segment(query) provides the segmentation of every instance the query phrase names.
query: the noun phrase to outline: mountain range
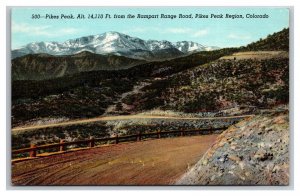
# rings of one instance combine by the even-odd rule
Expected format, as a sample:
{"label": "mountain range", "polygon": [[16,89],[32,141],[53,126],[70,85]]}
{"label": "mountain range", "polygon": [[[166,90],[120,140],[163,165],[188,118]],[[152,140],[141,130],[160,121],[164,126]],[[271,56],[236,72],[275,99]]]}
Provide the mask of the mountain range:
{"label": "mountain range", "polygon": [[112,54],[136,59],[152,61],[173,58],[196,52],[201,51],[210,51],[220,48],[213,46],[205,46],[195,42],[189,41],[170,42],[165,40],[161,41],[153,40],[145,40],[120,33],[111,31],[102,34],[87,36],[75,39],[68,40],[62,43],[56,42],[36,42],[30,43],[20,48],[12,50],[12,59],[29,54],[33,54],[44,53],[52,55],[73,55],[85,51],[97,54]]}

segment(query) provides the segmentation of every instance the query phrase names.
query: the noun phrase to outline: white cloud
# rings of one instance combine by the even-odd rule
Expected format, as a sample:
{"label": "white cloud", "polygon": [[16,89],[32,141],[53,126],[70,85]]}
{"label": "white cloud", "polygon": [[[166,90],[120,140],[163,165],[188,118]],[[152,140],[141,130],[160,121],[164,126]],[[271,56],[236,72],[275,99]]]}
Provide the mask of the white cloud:
{"label": "white cloud", "polygon": [[130,31],[137,32],[143,32],[147,31],[147,28],[139,27],[133,29]]}
{"label": "white cloud", "polygon": [[164,30],[164,32],[169,33],[180,34],[184,33],[188,33],[192,31],[192,29],[188,28],[168,28]]}
{"label": "white cloud", "polygon": [[201,37],[206,35],[209,33],[209,29],[195,30],[191,28],[183,28],[179,27],[175,28],[151,27],[137,27],[135,28],[134,28],[123,31],[122,32],[126,34],[126,33],[130,34],[131,33],[137,33],[150,32],[164,34],[186,34],[194,38]]}
{"label": "white cloud", "polygon": [[157,27],[137,27],[129,29],[128,29],[121,32],[126,34],[129,33],[136,33],[151,32],[160,31],[161,29]]}
{"label": "white cloud", "polygon": [[208,29],[204,29],[196,31],[194,29],[188,28],[168,28],[163,31],[165,33],[182,34],[189,34],[190,36],[195,38],[200,37],[207,35],[209,31]]}
{"label": "white cloud", "polygon": [[204,30],[199,30],[193,33],[192,36],[193,37],[202,37],[208,34],[209,32],[209,30],[207,29],[202,29]]}
{"label": "white cloud", "polygon": [[243,35],[231,33],[231,34],[228,35],[228,38],[232,39],[241,40],[247,40],[251,39],[251,36],[247,35]]}
{"label": "white cloud", "polygon": [[51,26],[47,25],[40,26],[36,26],[25,23],[18,23],[12,22],[12,33],[22,33],[34,36],[41,36],[54,37],[59,36],[62,34],[73,34],[79,31],[75,28],[66,28],[56,29],[54,30]]}
{"label": "white cloud", "polygon": [[12,32],[15,33],[25,33],[30,34],[28,33],[35,35],[49,35],[49,32],[46,30],[50,28],[50,26],[32,26],[28,24],[24,23],[16,24],[18,23],[13,22],[12,25]]}
{"label": "white cloud", "polygon": [[144,32],[148,30],[145,28],[139,27],[135,27],[137,28],[133,28],[128,30],[123,31],[124,33],[137,32]]}
{"label": "white cloud", "polygon": [[64,29],[60,29],[59,32],[60,33],[69,34],[73,34],[78,32],[78,29],[74,28],[62,28]]}

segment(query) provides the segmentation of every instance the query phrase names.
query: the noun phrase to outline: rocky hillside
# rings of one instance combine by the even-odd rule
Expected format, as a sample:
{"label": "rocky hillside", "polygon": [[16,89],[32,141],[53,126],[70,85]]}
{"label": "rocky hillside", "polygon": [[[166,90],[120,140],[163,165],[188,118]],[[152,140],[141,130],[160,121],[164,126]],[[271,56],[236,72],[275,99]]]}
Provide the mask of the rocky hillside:
{"label": "rocky hillside", "polygon": [[258,51],[255,55],[242,57],[238,54],[239,58],[235,59],[236,57],[225,59],[220,59],[185,70],[178,73],[172,74],[167,77],[154,81],[149,85],[142,88],[139,92],[123,98],[122,102],[125,107],[130,109],[123,109],[123,111],[130,112],[147,110],[156,108],[188,112],[195,112],[221,110],[225,108],[235,107],[239,105],[243,105],[259,107],[272,107],[275,105],[288,102],[289,96],[289,64],[288,53],[284,52],[277,53],[276,55],[267,55],[263,52],[263,57]]}
{"label": "rocky hillside", "polygon": [[71,75],[78,73],[91,71],[106,70],[113,70],[126,69],[146,62],[146,61],[127,58],[122,56],[110,55],[104,55],[96,54],[88,52],[83,52],[74,55],[66,56],[53,56],[46,54],[32,54],[17,58],[12,61],[12,80],[43,80]]}
{"label": "rocky hillside", "polygon": [[250,119],[245,120],[231,127],[220,135],[215,143],[198,162],[195,166],[182,177],[177,183],[183,185],[289,185],[289,121],[288,112],[271,112],[273,113],[256,116]]}

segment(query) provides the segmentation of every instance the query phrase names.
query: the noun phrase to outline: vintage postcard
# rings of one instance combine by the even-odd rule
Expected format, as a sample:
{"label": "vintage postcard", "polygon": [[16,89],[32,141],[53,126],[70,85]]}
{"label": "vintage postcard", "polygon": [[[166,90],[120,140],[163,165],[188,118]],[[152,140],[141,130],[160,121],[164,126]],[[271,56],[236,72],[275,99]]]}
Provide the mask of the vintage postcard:
{"label": "vintage postcard", "polygon": [[289,9],[283,7],[89,7],[20,7],[11,9],[11,164],[11,184],[15,186],[116,185],[206,185],[289,185],[290,168],[289,145],[290,132],[289,125]]}

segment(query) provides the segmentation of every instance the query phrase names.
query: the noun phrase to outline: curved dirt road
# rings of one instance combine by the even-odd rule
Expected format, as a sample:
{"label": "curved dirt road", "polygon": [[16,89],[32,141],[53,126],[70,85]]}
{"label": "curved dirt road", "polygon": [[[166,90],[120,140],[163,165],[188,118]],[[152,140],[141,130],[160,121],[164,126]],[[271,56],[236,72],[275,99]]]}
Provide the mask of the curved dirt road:
{"label": "curved dirt road", "polygon": [[214,134],[206,135],[189,137],[169,138],[130,143],[125,143],[107,147],[102,147],[65,153],[16,163],[12,164],[12,184],[17,185],[165,185],[172,184],[186,172],[191,167],[198,161],[213,143],[218,135]]}
{"label": "curved dirt road", "polygon": [[42,125],[37,125],[21,127],[16,127],[11,130],[14,131],[24,131],[28,130],[45,128],[54,127],[64,126],[69,125],[73,125],[86,123],[90,123],[100,121],[109,121],[118,120],[139,119],[168,119],[189,120],[200,120],[221,119],[225,119],[240,118],[244,118],[253,116],[255,115],[245,115],[237,116],[217,117],[183,117],[165,116],[145,115],[123,115],[118,116],[113,116],[99,117],[87,119],[83,119],[75,120],[64,122],[50,124]]}

